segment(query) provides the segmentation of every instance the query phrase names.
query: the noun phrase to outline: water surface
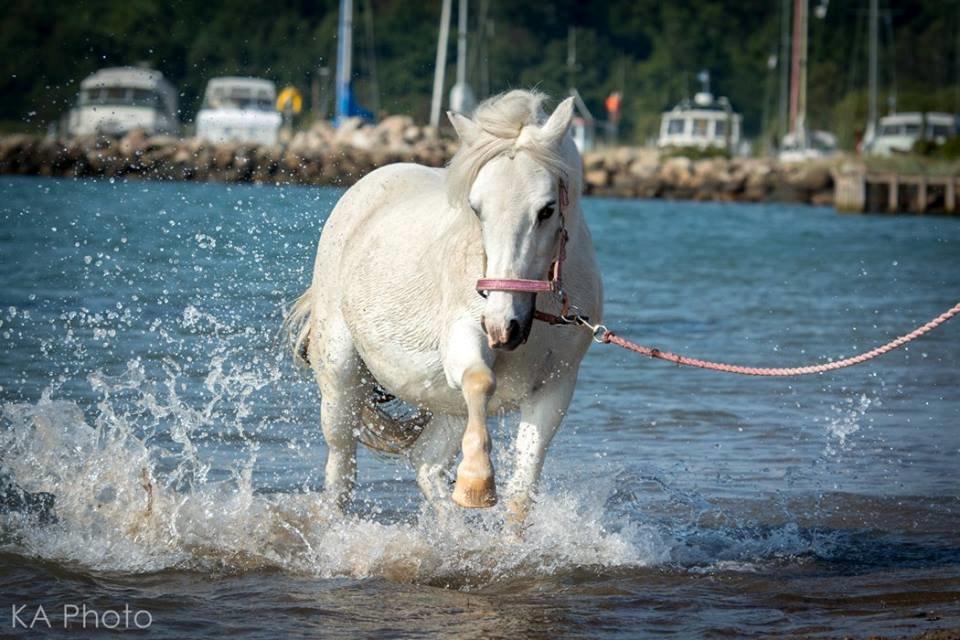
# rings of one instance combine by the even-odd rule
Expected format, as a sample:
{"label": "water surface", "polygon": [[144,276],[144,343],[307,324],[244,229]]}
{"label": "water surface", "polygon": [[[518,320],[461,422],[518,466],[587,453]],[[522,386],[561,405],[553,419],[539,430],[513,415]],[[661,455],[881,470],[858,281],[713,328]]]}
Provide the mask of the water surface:
{"label": "water surface", "polygon": [[[424,506],[405,462],[361,453],[360,490],[347,516],[330,511],[320,498],[324,452],[315,384],[291,364],[277,337],[284,307],[307,285],[319,230],[341,191],[333,189],[3,178],[0,189],[0,628],[10,629],[10,605],[46,606],[52,625],[61,626],[64,605],[150,611],[155,637],[229,633],[237,637],[317,636],[617,637],[913,635],[942,627],[960,627],[960,398],[957,394],[960,326],[948,326],[867,366],[801,379],[754,379],[680,368],[598,345],[587,355],[567,422],[555,440],[545,468],[544,488],[522,541],[504,535],[501,508],[440,518]],[[846,216],[814,207],[587,199],[585,206],[606,283],[606,323],[626,336],[670,351],[761,366],[807,364],[866,350],[929,319],[955,303],[960,291],[960,226],[953,218]],[[492,421],[500,477],[509,471],[513,418]]]}

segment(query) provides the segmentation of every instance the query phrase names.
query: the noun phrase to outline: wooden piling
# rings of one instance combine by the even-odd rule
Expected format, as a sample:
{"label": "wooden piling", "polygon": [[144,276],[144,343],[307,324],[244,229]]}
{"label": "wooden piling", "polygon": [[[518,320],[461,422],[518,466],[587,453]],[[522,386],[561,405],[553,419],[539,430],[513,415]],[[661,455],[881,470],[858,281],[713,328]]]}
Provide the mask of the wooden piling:
{"label": "wooden piling", "polygon": [[[858,169],[833,170],[832,174],[835,187],[835,207],[842,212],[886,211],[892,213],[907,211],[918,214],[930,213],[932,204],[937,203],[936,211],[950,214],[957,213],[958,205],[957,186],[960,176],[915,174],[900,174],[893,172],[871,173],[862,168]],[[940,189],[944,192],[942,202],[940,198]],[[905,192],[901,198],[901,186]]]}
{"label": "wooden piling", "polygon": [[866,175],[861,172],[843,172],[835,170],[832,173],[835,188],[834,201],[836,208],[842,212],[852,212],[861,213],[867,210],[867,194]]}
{"label": "wooden piling", "polygon": [[917,185],[917,190],[915,206],[915,212],[919,214],[923,214],[926,212],[928,203],[928,197],[927,180],[925,176],[920,176]]}
{"label": "wooden piling", "polygon": [[888,203],[887,208],[889,213],[895,213],[898,211],[899,203],[899,176],[894,173],[887,176],[888,192]]}

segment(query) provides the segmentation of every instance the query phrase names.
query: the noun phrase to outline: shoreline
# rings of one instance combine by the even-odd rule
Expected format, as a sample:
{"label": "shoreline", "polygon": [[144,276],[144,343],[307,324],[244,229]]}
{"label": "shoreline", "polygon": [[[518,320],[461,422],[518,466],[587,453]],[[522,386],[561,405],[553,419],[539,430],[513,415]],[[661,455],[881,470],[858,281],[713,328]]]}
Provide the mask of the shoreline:
{"label": "shoreline", "polygon": [[[417,126],[406,116],[393,116],[372,127],[350,122],[336,130],[324,122],[296,134],[284,147],[234,143],[213,144],[199,139],[180,139],[167,136],[148,136],[137,130],[120,138],[90,137],[61,140],[26,134],[0,135],[0,174],[60,177],[136,178],[145,180],[210,182],[348,187],[377,167],[399,162],[414,162],[435,167],[443,167],[457,149],[457,142],[437,137],[430,129]],[[584,193],[591,196],[727,202],[784,202],[826,206],[834,205],[834,161],[787,165],[765,158],[713,158],[694,160],[680,156],[663,158],[653,149],[622,147],[584,153]]]}

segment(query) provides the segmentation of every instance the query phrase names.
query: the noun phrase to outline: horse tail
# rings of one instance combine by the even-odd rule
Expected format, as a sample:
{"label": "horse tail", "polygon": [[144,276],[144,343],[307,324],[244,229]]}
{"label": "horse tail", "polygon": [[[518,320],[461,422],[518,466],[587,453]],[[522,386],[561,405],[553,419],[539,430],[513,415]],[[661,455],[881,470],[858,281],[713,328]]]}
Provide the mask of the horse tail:
{"label": "horse tail", "polygon": [[283,322],[282,331],[291,347],[295,361],[308,366],[310,365],[309,352],[312,324],[312,311],[314,304],[314,296],[313,285],[297,299],[287,314]]}
{"label": "horse tail", "polygon": [[400,455],[410,448],[419,437],[432,417],[431,413],[423,409],[409,405],[389,394],[378,385],[374,385],[374,389],[361,410],[360,416],[361,428],[358,435],[359,441],[369,449],[388,455]]}

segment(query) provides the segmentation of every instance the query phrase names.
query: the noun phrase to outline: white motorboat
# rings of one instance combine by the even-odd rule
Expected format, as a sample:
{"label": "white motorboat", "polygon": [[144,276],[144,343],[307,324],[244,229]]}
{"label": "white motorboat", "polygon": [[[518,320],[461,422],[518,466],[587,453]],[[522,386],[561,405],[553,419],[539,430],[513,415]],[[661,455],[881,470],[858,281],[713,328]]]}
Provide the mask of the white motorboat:
{"label": "white motorboat", "polygon": [[876,135],[865,143],[866,152],[873,155],[890,155],[896,152],[904,153],[909,152],[917,141],[921,139],[931,140],[937,144],[943,144],[947,138],[957,135],[957,119],[953,114],[938,112],[906,112],[893,114],[880,118]]}
{"label": "white motorboat", "polygon": [[722,149],[732,153],[738,149],[741,135],[742,116],[734,111],[727,97],[714,98],[711,93],[703,91],[696,94],[692,100],[684,99],[672,109],[663,113],[657,147],[662,148],[697,148],[701,149],[714,148]]}
{"label": "white motorboat", "polygon": [[117,67],[99,70],[82,81],[76,104],[67,114],[66,133],[71,136],[98,134],[111,135],[121,135],[135,129],[141,129],[150,134],[176,134],[180,130],[177,115],[177,94],[173,87],[158,70],[135,67]]}
{"label": "white motorboat", "polygon": [[271,145],[277,144],[282,117],[275,107],[276,97],[276,88],[273,82],[264,79],[248,77],[218,77],[210,80],[207,85],[202,106],[196,118],[196,136],[215,143],[238,142]]}

